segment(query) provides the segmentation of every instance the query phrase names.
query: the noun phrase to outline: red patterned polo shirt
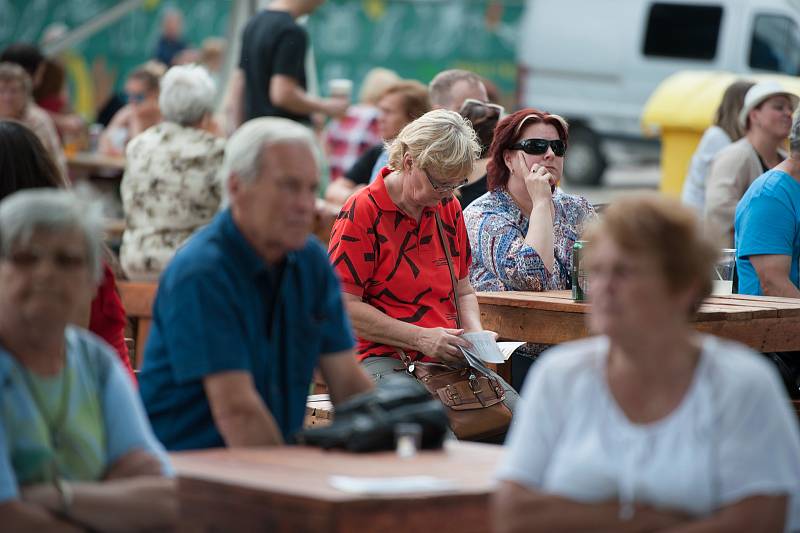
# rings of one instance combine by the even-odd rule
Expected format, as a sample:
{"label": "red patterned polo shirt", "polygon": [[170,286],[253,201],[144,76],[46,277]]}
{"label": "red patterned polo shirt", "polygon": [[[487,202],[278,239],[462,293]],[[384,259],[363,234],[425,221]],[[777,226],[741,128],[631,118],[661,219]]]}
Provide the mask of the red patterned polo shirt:
{"label": "red patterned polo shirt", "polygon": [[[459,280],[468,276],[471,257],[470,246],[459,202],[452,196],[444,200],[434,208],[424,208],[419,222],[403,213],[389,197],[383,178],[392,171],[385,167],[372,184],[353,195],[343,207],[333,227],[329,247],[329,257],[340,278],[343,291],[358,297],[393,318],[423,327],[456,328],[456,313],[453,301],[453,291],[445,254],[438,236],[434,212],[439,212],[452,256],[455,276]],[[394,347],[372,342],[358,337],[357,353],[359,361],[371,356],[398,356]],[[406,351],[414,359],[421,358],[418,352]]]}

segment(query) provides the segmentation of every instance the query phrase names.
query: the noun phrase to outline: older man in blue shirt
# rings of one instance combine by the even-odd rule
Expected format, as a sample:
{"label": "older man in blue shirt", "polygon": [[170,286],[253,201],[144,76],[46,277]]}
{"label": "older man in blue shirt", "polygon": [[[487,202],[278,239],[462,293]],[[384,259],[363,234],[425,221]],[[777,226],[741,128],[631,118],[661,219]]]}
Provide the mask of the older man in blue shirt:
{"label": "older man in blue shirt", "polygon": [[308,234],[313,218],[319,170],[311,134],[306,127],[281,118],[260,118],[247,122],[229,139],[222,168],[230,205],[179,250],[162,275],[154,307],[153,322],[140,379],[141,393],[156,435],[169,450],[230,446],[276,445],[289,440],[302,425],[312,372],[318,364],[335,403],[372,387],[371,381],[358,366],[352,351],[354,340],[341,300],[339,285],[320,243]]}

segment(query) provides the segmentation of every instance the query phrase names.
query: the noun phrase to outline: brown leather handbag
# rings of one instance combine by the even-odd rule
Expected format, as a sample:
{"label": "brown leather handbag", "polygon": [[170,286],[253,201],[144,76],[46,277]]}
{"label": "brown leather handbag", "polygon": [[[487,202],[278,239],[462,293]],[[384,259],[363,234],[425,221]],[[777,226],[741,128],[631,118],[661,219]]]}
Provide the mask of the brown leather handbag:
{"label": "brown leather handbag", "polygon": [[[513,414],[502,402],[505,398],[505,389],[496,377],[469,366],[453,366],[445,363],[412,361],[402,350],[398,351],[407,371],[412,375],[436,398],[445,406],[451,429],[460,440],[483,440],[506,433]],[[437,211],[435,215],[439,237],[445,252],[453,290],[453,296],[456,312],[457,326],[461,328],[461,317],[457,296],[457,286],[449,246],[444,236],[441,220]]]}

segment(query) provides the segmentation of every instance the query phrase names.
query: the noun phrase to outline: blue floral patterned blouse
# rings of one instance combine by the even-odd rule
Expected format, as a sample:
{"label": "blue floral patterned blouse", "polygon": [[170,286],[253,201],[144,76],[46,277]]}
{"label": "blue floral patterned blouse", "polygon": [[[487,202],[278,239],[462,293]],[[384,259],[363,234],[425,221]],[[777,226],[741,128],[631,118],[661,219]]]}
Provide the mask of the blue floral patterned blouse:
{"label": "blue floral patterned blouse", "polygon": [[525,242],[529,224],[528,215],[522,212],[506,189],[488,192],[473,202],[463,211],[472,251],[472,264],[470,270],[470,281],[476,291],[539,291],[569,288],[573,244],[579,237],[584,224],[596,216],[594,208],[584,197],[567,194],[558,188],[554,196],[554,243],[555,261],[552,273],[548,272],[536,250]]}

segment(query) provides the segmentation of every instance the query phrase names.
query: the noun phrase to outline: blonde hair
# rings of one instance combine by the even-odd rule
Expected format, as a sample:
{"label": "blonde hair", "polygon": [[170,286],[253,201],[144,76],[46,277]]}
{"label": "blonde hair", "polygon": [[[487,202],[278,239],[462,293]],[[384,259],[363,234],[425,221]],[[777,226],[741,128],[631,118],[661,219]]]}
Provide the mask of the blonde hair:
{"label": "blonde hair", "polygon": [[654,258],[669,288],[675,290],[683,290],[698,282],[700,289],[695,308],[690,311],[695,312],[704,298],[710,294],[712,286],[711,275],[718,253],[715,247],[704,235],[694,211],[675,200],[654,192],[631,195],[616,201],[603,211],[602,216],[587,227],[583,238],[589,241],[588,255],[591,256],[592,242],[600,239],[604,236],[609,238],[623,250],[631,254]]}
{"label": "blonde hair", "polygon": [[366,75],[363,81],[359,94],[359,101],[366,104],[372,105],[376,105],[386,89],[397,82],[401,79],[396,72],[385,68],[378,67],[370,70]]}
{"label": "blonde hair", "polygon": [[402,97],[402,106],[408,122],[413,121],[431,110],[427,87],[422,83],[415,80],[401,80],[387,87],[381,95],[379,101],[385,97],[396,93]]}
{"label": "blonde hair", "polygon": [[396,171],[401,170],[403,157],[408,153],[422,169],[434,169],[447,176],[468,176],[472,171],[474,163],[480,154],[481,148],[475,132],[468,121],[459,114],[448,110],[438,109],[426,113],[404,127],[395,139],[387,143],[388,167]]}

